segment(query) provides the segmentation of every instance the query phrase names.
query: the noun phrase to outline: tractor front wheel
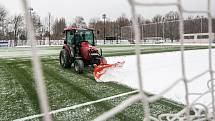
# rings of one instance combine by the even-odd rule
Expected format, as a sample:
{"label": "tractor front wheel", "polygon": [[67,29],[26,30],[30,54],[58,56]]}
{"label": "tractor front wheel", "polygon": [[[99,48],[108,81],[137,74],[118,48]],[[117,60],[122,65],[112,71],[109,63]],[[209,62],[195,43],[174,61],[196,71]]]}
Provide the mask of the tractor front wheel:
{"label": "tractor front wheel", "polygon": [[67,50],[63,49],[60,51],[60,58],[59,56],[60,64],[63,68],[67,68],[71,67],[71,62],[69,56],[69,52],[68,54]]}
{"label": "tractor front wheel", "polygon": [[84,64],[82,60],[75,60],[74,65],[75,71],[80,74],[83,73],[84,69]]}

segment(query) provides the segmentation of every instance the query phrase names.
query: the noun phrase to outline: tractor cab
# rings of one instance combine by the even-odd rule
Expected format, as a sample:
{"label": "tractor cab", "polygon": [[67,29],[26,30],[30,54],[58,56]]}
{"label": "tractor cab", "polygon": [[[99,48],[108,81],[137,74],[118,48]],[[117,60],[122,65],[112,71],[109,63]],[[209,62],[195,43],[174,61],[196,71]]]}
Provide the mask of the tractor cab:
{"label": "tractor cab", "polygon": [[80,45],[82,41],[88,42],[91,46],[95,46],[94,37],[93,29],[78,28],[74,27],[68,27],[64,29],[64,32],[66,36],[65,40],[67,44],[72,45]]}
{"label": "tractor cab", "polygon": [[63,68],[67,67],[71,67],[71,64],[74,63],[75,69],[78,73],[82,73],[83,71],[84,66],[90,65],[94,65],[94,64],[98,65],[105,60],[102,56],[102,52],[101,50],[100,54],[95,46],[94,34],[94,30],[93,29],[85,28],[71,27],[67,27],[64,29],[65,37],[64,45],[63,47],[60,54],[60,63]]}

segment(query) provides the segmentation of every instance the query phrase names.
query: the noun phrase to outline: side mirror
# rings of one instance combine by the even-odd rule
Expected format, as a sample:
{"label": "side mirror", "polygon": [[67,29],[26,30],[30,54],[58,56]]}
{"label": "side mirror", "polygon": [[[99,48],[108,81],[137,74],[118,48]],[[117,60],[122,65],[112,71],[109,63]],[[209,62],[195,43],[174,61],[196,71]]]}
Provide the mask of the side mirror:
{"label": "side mirror", "polygon": [[64,40],[64,44],[67,44],[67,42],[68,41]]}
{"label": "side mirror", "polygon": [[100,54],[102,57],[103,53],[101,47],[100,50]]}

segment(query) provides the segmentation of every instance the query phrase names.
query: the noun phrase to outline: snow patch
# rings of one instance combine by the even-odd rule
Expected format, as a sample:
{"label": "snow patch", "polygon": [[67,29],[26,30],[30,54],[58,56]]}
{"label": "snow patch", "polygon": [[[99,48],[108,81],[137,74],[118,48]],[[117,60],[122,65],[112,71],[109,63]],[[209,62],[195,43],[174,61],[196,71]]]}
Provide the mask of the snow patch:
{"label": "snow patch", "polygon": [[[110,71],[106,74],[106,78],[105,82],[109,81],[113,81],[137,89],[139,89],[138,77],[137,72],[137,66],[141,66],[142,71],[143,85],[144,90],[154,94],[158,94],[168,87],[177,80],[182,77],[181,66],[181,56],[180,52],[170,52],[166,53],[161,53],[141,55],[141,65],[137,65],[136,60],[136,56],[129,56],[111,57],[107,58],[108,63],[114,63],[120,61],[126,61],[122,69],[118,69]],[[207,70],[208,70],[208,50],[192,50],[185,52],[185,57],[186,75],[188,79],[190,79],[199,74]],[[188,84],[190,93],[203,93],[208,90],[207,83],[209,79],[209,74],[205,74],[205,75]],[[164,95],[164,97],[174,100],[181,103],[185,103],[185,91],[184,84],[182,81],[171,90]],[[205,104],[209,104],[211,101],[210,93],[202,97],[198,102]],[[189,96],[191,102],[195,100],[198,96],[192,95],[194,96]],[[214,63],[212,68],[215,68]],[[213,58],[215,55],[213,53]],[[215,53],[215,50],[212,51]]]}

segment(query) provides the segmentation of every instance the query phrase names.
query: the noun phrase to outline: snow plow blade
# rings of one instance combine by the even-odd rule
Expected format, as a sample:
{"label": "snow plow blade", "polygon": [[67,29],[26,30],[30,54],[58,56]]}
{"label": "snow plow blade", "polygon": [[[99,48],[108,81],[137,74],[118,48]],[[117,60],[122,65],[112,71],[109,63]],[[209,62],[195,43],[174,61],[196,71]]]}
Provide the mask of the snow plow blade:
{"label": "snow plow blade", "polygon": [[103,76],[104,78],[107,73],[108,72],[109,72],[117,68],[123,67],[123,66],[125,62],[124,60],[123,62],[119,62],[112,64],[101,64],[97,66],[97,65],[94,66],[94,70],[93,74],[96,81],[99,82],[103,82]]}

